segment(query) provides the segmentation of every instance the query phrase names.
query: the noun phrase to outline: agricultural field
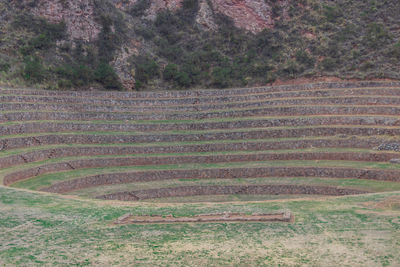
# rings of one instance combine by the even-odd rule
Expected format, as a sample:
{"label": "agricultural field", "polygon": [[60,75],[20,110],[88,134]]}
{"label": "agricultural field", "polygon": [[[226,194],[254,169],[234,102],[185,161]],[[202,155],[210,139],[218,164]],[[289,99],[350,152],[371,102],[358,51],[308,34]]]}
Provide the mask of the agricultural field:
{"label": "agricultural field", "polygon": [[0,88],[0,266],[40,266],[44,265],[109,266],[113,265],[216,266],[400,266],[400,82],[366,81],[362,82],[339,82],[214,90],[131,92],[106,92],[60,91]]}

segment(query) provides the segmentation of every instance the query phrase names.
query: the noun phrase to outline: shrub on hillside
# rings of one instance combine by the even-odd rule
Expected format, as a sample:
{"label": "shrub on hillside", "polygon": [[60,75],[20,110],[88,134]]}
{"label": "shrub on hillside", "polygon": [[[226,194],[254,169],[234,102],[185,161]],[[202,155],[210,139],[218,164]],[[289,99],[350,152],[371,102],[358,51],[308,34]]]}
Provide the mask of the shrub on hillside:
{"label": "shrub on hillside", "polygon": [[129,10],[129,14],[135,17],[139,17],[144,15],[146,10],[151,6],[151,4],[150,0],[140,0],[136,2],[133,7]]}
{"label": "shrub on hillside", "polygon": [[229,67],[215,67],[213,71],[212,72],[212,85],[218,88],[225,88],[229,86],[230,84],[230,78],[232,71],[233,70]]}
{"label": "shrub on hillside", "polygon": [[302,64],[308,68],[310,68],[314,66],[314,60],[309,53],[303,50],[298,50],[296,53],[296,61]]}
{"label": "shrub on hillside", "polygon": [[333,58],[328,58],[330,57],[323,59],[320,64],[321,64],[322,69],[329,71],[333,71],[337,66],[337,60]]}
{"label": "shrub on hillside", "polygon": [[153,59],[148,55],[139,55],[134,58],[135,72],[135,77],[137,84],[137,88],[140,88],[150,80],[154,78],[159,77],[159,67],[156,61]]}
{"label": "shrub on hillside", "polygon": [[330,23],[336,22],[337,19],[341,17],[342,13],[340,9],[336,6],[331,6],[325,5],[324,8],[323,13],[328,22],[332,22]]}
{"label": "shrub on hillside", "polygon": [[78,87],[87,85],[94,81],[94,74],[92,69],[88,66],[80,64],[66,64],[56,68],[55,71],[59,76],[59,77],[63,79],[63,83],[67,85],[72,85]]}
{"label": "shrub on hillside", "polygon": [[391,39],[390,35],[389,34],[386,30],[384,26],[384,25],[376,23],[372,23],[368,25],[367,29],[367,33],[364,39],[367,45],[372,48],[378,48],[382,45],[387,44]]}
{"label": "shrub on hillside", "polygon": [[390,56],[394,57],[392,58],[400,59],[400,42],[398,42],[394,44],[393,47],[390,52]]}
{"label": "shrub on hillside", "polygon": [[109,64],[105,63],[100,63],[96,69],[95,72],[95,77],[96,81],[102,84],[106,89],[115,90],[121,90],[122,88],[122,84],[121,84],[117,75],[114,70]]}
{"label": "shrub on hillside", "polygon": [[39,83],[43,81],[46,77],[47,72],[43,65],[42,66],[41,60],[37,57],[33,56],[28,56],[24,58],[24,61],[23,76],[26,81],[33,83]]}
{"label": "shrub on hillside", "polygon": [[163,76],[164,80],[168,81],[175,80],[179,72],[178,66],[177,65],[172,63],[173,64],[168,64],[165,68],[163,72]]}
{"label": "shrub on hillside", "polygon": [[10,70],[11,66],[10,64],[1,60],[0,61],[0,72],[8,72]]}

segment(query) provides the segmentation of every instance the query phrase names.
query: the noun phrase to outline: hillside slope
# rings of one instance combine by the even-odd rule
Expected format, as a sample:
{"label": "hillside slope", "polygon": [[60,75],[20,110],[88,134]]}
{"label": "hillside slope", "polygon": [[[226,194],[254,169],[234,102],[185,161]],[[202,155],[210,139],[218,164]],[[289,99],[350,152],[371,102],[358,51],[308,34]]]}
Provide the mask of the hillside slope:
{"label": "hillside slope", "polygon": [[72,88],[77,89],[101,88],[129,90],[247,86],[265,84],[278,79],[290,79],[302,77],[336,76],[342,78],[399,78],[400,56],[400,7],[396,0],[379,1],[309,0],[296,1],[290,0],[92,0],[67,1],[31,0],[16,1],[0,0],[0,83],[19,86],[34,85],[54,89]]}

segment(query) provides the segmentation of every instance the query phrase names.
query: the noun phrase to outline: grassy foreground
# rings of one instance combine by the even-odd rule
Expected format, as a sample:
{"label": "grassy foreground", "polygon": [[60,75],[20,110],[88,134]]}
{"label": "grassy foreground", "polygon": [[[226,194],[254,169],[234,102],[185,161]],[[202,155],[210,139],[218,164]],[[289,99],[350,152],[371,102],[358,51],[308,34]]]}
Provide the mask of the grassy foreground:
{"label": "grassy foreground", "polygon": [[[73,198],[0,187],[0,266],[39,266],[46,265],[91,266],[132,265],[217,266],[280,265],[299,266],[303,265],[326,266],[400,266],[400,192],[370,194],[366,195],[262,202],[208,203],[176,204],[102,202],[93,200],[82,200]],[[127,213],[142,215],[152,214],[182,216],[188,216],[196,214],[227,211],[248,213],[281,211],[290,210],[296,215],[295,223],[219,223],[185,224],[135,225],[116,226],[111,224],[116,218]]]}

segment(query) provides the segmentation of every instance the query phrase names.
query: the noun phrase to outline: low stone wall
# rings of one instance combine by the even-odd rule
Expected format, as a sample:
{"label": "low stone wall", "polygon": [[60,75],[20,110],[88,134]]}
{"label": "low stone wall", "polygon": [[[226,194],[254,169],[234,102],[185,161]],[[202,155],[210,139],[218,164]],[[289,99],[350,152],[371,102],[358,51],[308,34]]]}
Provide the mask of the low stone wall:
{"label": "low stone wall", "polygon": [[[390,181],[400,182],[400,170],[376,169],[363,169],[345,168],[323,167],[259,167],[257,168],[218,168],[212,169],[172,170],[148,171],[140,171],[132,172],[103,174],[85,177],[56,183],[49,187],[41,189],[44,191],[58,193],[64,193],[81,189],[106,185],[142,182],[158,181],[176,179],[208,179],[217,178],[222,179],[245,178],[282,177],[311,177],[334,178],[367,179],[371,180]],[[7,181],[8,185],[14,181]]]}
{"label": "low stone wall", "polygon": [[341,89],[345,88],[349,89],[353,88],[372,87],[400,87],[400,82],[395,81],[391,82],[385,81],[362,81],[358,82],[324,82],[294,85],[265,86],[261,87],[247,88],[217,89],[191,90],[148,92],[108,92],[72,91],[56,91],[12,89],[0,89],[0,93],[7,94],[35,95],[52,96],[86,97],[102,97],[122,99],[133,98],[142,98],[181,97],[218,96],[237,95],[263,93],[269,92],[286,91],[314,90],[317,89]]}
{"label": "low stone wall", "polygon": [[205,152],[238,151],[259,151],[268,150],[291,149],[320,148],[364,148],[371,149],[380,146],[385,143],[386,139],[371,138],[363,139],[355,138],[325,139],[319,139],[307,140],[301,139],[297,140],[275,141],[265,141],[259,142],[255,141],[232,143],[199,144],[185,145],[157,146],[127,146],[75,147],[65,147],[27,152],[6,157],[0,158],[0,166],[4,168],[32,162],[64,157],[69,157],[107,155],[149,154],[152,153],[182,153]]}
{"label": "low stone wall", "polygon": [[106,158],[86,159],[74,160],[63,162],[46,164],[20,171],[14,172],[4,177],[4,184],[8,185],[18,181],[49,173],[65,171],[87,168],[106,167],[131,166],[160,165],[198,163],[213,163],[236,162],[280,161],[287,160],[334,160],[357,161],[384,162],[388,162],[399,155],[396,153],[381,153],[377,154],[373,153],[341,152],[311,152],[303,153],[268,153],[232,155],[215,155],[193,156],[174,156],[152,157],[137,157],[115,158]]}
{"label": "low stone wall", "polygon": [[[392,101],[386,102],[380,97],[385,96],[399,96],[400,89],[388,89],[381,88],[377,89],[363,89],[355,91],[349,90],[313,91],[303,91],[279,93],[241,95],[239,96],[229,96],[210,98],[190,98],[182,99],[168,100],[172,103],[167,102],[168,98],[161,102],[155,102],[158,100],[145,100],[135,99],[136,102],[128,103],[107,99],[107,103],[98,104],[90,103],[82,103],[87,99],[81,99],[79,103],[69,100],[64,102],[60,99],[56,99],[58,103],[52,103],[50,98],[42,98],[33,99],[25,97],[31,103],[23,102],[15,102],[24,100],[16,97],[7,96],[7,100],[13,103],[4,103],[0,104],[0,109],[4,111],[23,110],[69,111],[92,112],[160,112],[186,111],[189,112],[204,111],[216,109],[259,107],[269,105],[276,105],[280,102],[271,102],[273,98],[288,98],[311,97],[332,97],[347,96],[350,98],[346,102],[359,96],[367,96],[372,95],[376,97],[371,98],[354,100],[363,103],[374,103],[377,101],[388,104]],[[150,106],[146,103],[153,101]],[[326,101],[334,101],[331,99]],[[255,102],[247,102],[249,101],[257,101]]]}
{"label": "low stone wall", "polygon": [[254,213],[250,215],[242,213],[233,213],[229,212],[219,213],[203,214],[186,217],[178,216],[180,217],[175,217],[171,215],[162,216],[158,215],[149,215],[145,216],[141,215],[139,216],[130,214],[126,214],[118,218],[114,223],[119,225],[124,224],[141,224],[145,223],[149,224],[160,223],[188,223],[221,222],[294,222],[294,215],[288,211],[283,212],[275,213]]}
{"label": "low stone wall", "polygon": [[277,118],[254,120],[244,120],[221,122],[187,123],[144,124],[121,124],[117,123],[103,124],[98,124],[67,122],[32,122],[10,125],[0,125],[0,132],[4,135],[12,135],[34,133],[69,132],[88,131],[117,131],[128,132],[132,131],[141,132],[172,131],[211,130],[225,129],[258,128],[274,127],[295,126],[339,125],[360,126],[400,126],[400,118],[392,117],[373,116],[367,117],[344,117],[334,116],[336,117],[286,118]]}
{"label": "low stone wall", "polygon": [[275,138],[298,138],[314,136],[317,137],[343,135],[350,136],[354,135],[363,136],[372,136],[377,135],[396,136],[400,136],[400,128],[375,128],[371,127],[367,128],[340,127],[316,127],[314,128],[269,129],[263,130],[242,131],[190,134],[156,134],[134,135],[95,135],[79,134],[47,135],[41,135],[29,137],[21,137],[0,139],[0,151],[28,147],[44,145],[65,144],[106,144],[129,143],[175,142],[196,141],[231,140],[262,139]]}
{"label": "low stone wall", "polygon": [[180,197],[206,195],[258,195],[262,194],[279,195],[291,195],[293,194],[298,195],[302,194],[311,195],[323,195],[338,196],[359,194],[368,193],[365,191],[351,189],[323,186],[290,185],[238,185],[224,186],[214,185],[212,186],[186,186],[178,187],[143,190],[128,192],[122,192],[99,196],[97,198],[99,199],[129,201],[136,201],[149,199],[175,197]]}
{"label": "low stone wall", "polygon": [[22,112],[0,113],[0,122],[44,120],[122,120],[126,121],[147,120],[195,120],[219,118],[266,116],[287,116],[330,115],[349,115],[353,116],[362,115],[388,115],[397,116],[400,112],[400,107],[382,106],[293,106],[286,107],[274,107],[251,109],[224,111],[189,113],[182,112],[178,113],[136,113],[91,113],[78,112],[74,113],[52,112]]}

